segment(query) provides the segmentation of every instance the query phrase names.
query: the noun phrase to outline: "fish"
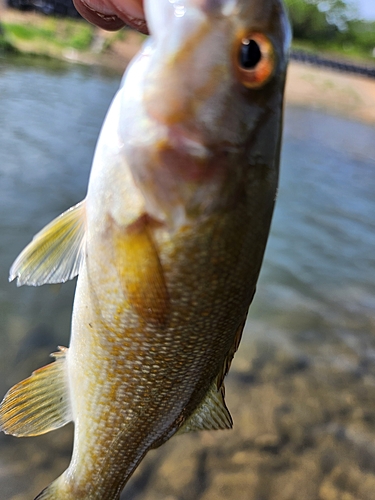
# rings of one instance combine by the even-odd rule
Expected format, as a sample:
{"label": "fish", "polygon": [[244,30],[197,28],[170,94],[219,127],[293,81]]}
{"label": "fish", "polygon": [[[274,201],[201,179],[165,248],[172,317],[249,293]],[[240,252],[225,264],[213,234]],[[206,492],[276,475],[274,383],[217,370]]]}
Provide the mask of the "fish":
{"label": "fish", "polygon": [[282,132],[283,98],[291,33],[287,14],[281,0],[144,0],[145,14],[151,35],[127,69],[105,119],[97,142],[86,198],[44,227],[13,263],[9,280],[17,279],[17,285],[38,285],[64,282],[78,276],[74,300],[70,344],[52,355],[56,359],[7,391],[0,407],[0,430],[15,436],[35,436],[74,422],[74,443],[71,461],[66,471],[37,496],[37,500],[116,500],[148,451],[160,446],[174,435],[203,430],[231,429],[233,421],[224,399],[224,382],[240,340],[261,267],[273,213],[278,182]]}

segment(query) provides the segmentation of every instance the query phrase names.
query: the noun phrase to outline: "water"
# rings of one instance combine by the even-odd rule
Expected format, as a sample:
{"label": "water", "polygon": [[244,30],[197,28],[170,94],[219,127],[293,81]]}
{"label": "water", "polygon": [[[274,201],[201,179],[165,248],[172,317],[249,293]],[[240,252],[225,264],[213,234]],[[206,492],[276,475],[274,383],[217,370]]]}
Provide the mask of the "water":
{"label": "water", "polygon": [[[375,128],[309,110],[287,108],[281,179],[278,201],[259,285],[243,340],[227,384],[228,401],[236,424],[234,431],[177,438],[149,456],[129,485],[127,499],[277,499],[329,500],[335,498],[372,499],[375,483],[375,304]],[[32,67],[3,61],[0,70],[0,246],[1,394],[36,368],[49,362],[48,354],[68,342],[74,284],[19,289],[7,281],[9,267],[21,249],[48,221],[84,197],[97,134],[119,80],[91,70],[65,67]],[[0,489],[3,500],[30,500],[66,467],[71,453],[71,426],[45,436],[25,439],[0,436]]]}
{"label": "water", "polygon": [[[373,271],[375,267],[375,129],[361,124],[312,111],[297,109],[288,109],[286,113],[283,156],[278,201],[258,290],[251,317],[262,322],[267,318],[268,332],[276,330],[273,337],[302,335],[302,322],[309,331],[313,315],[320,327],[314,326],[311,333],[319,336],[329,328],[330,340],[347,328],[353,345],[373,341],[373,326],[375,307],[375,281]],[[321,346],[323,356],[326,344]]]}
{"label": "water", "polygon": [[[9,266],[28,240],[50,220],[82,199],[85,195],[92,158],[98,132],[111,99],[118,85],[116,80],[83,70],[69,71],[61,67],[59,72],[47,66],[41,69],[31,67],[4,65],[0,74],[0,126],[2,130],[0,152],[0,222],[2,238],[0,244],[2,258],[0,274],[0,294],[5,326],[5,331],[14,336],[16,331],[23,335],[24,327],[28,330],[43,324],[59,332],[60,341],[67,343],[69,336],[69,319],[73,286],[55,287],[43,287],[39,289],[18,289],[13,285],[6,284]],[[57,345],[52,338],[51,345]]]}

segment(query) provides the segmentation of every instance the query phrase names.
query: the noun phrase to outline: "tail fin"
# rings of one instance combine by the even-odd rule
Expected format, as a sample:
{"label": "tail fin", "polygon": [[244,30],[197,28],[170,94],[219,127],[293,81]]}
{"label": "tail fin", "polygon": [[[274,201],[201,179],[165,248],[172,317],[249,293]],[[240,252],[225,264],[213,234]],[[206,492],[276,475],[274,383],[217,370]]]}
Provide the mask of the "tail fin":
{"label": "tail fin", "polygon": [[[67,500],[69,498],[61,494],[61,491],[59,487],[59,481],[60,477],[54,481],[37,496],[34,500],[62,500],[66,499]],[[69,499],[69,500],[74,500],[73,499]]]}
{"label": "tail fin", "polygon": [[[34,500],[76,500],[75,495],[66,491],[63,481],[64,474],[54,481],[37,496]],[[104,497],[99,493],[100,496],[89,494],[85,498],[85,500],[92,500],[96,499],[105,500],[120,500],[120,494],[110,498]]]}

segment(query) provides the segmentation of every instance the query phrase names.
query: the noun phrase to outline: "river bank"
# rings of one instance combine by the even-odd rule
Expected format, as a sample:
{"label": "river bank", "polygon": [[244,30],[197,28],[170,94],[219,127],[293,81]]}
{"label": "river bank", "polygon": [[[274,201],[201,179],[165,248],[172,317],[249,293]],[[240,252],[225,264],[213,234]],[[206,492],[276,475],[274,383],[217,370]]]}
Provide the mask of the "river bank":
{"label": "river bank", "polygon": [[[21,12],[0,7],[0,20],[6,28],[20,25],[31,26],[43,32],[51,31],[51,43],[42,43],[38,37],[28,33],[17,36],[10,28],[8,37],[12,45],[21,53],[61,59],[72,63],[99,66],[120,74],[124,71],[128,63],[137,52],[144,39],[143,35],[130,30],[112,33],[93,27],[82,21],[51,18],[32,12]],[[343,73],[292,61],[289,68],[286,90],[286,103],[292,105],[313,108],[365,122],[369,124],[375,124],[375,81],[365,77]],[[70,43],[59,42],[59,36],[62,40],[69,36]]]}
{"label": "river bank", "polygon": [[375,80],[365,77],[343,73],[296,62],[291,62],[289,66],[286,89],[286,103],[291,105],[314,108],[327,112],[375,125]]}

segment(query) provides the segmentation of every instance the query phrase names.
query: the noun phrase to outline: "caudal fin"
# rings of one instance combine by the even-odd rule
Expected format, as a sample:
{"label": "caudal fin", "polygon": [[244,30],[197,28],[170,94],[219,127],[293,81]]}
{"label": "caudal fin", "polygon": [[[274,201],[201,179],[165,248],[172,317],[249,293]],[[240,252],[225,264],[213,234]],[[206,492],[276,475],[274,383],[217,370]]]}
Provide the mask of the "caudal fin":
{"label": "caudal fin", "polygon": [[58,479],[54,481],[38,495],[35,499],[36,500],[64,500],[64,499],[68,500],[68,497],[63,496],[59,490],[60,489],[58,485],[59,481],[59,477]]}
{"label": "caudal fin", "polygon": [[[76,498],[63,491],[62,482],[63,475],[58,478],[40,493],[34,500],[76,500]],[[120,495],[116,495],[115,497],[103,497],[103,494],[99,497],[95,496],[95,499],[106,500],[120,500]],[[94,500],[93,496],[88,493],[87,499],[85,496],[85,500]]]}

